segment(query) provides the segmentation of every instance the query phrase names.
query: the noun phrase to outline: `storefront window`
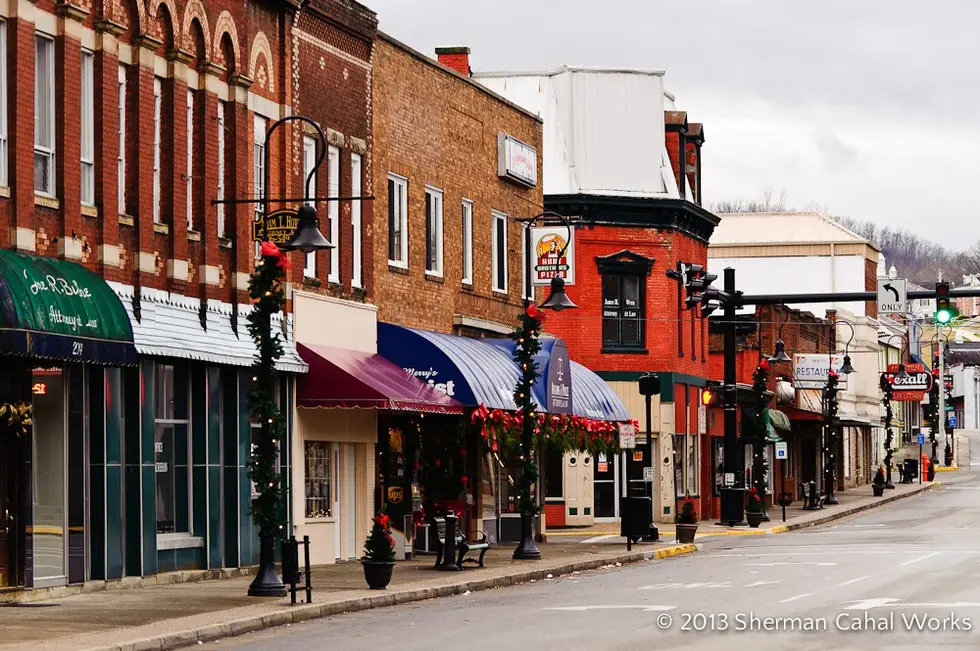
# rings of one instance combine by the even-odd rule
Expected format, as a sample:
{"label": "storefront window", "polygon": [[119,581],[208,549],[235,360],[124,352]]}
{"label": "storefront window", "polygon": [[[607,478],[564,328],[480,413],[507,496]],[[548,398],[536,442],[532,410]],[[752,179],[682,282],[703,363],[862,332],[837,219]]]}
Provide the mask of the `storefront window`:
{"label": "storefront window", "polygon": [[33,377],[33,462],[33,532],[33,567],[35,583],[44,579],[55,579],[65,576],[65,512],[66,496],[65,489],[66,449],[65,378],[60,369],[37,369]]}
{"label": "storefront window", "polygon": [[189,385],[187,367],[183,365],[157,364],[155,376],[155,418],[154,445],[156,472],[157,534],[190,533],[190,506],[191,484],[190,468]]}
{"label": "storefront window", "polygon": [[305,517],[310,518],[324,518],[331,517],[330,450],[330,443],[323,441],[305,441]]}
{"label": "storefront window", "polygon": [[685,435],[673,435],[674,457],[674,477],[675,493],[678,498],[685,497],[684,464],[685,448],[684,443]]}
{"label": "storefront window", "polygon": [[712,437],[712,446],[713,450],[712,461],[714,472],[713,495],[720,496],[724,483],[724,441],[722,437]]}
{"label": "storefront window", "polygon": [[689,435],[685,437],[686,441],[686,452],[687,456],[686,463],[687,474],[686,481],[686,490],[689,495],[699,495],[699,445],[698,447],[699,439],[698,435]]}

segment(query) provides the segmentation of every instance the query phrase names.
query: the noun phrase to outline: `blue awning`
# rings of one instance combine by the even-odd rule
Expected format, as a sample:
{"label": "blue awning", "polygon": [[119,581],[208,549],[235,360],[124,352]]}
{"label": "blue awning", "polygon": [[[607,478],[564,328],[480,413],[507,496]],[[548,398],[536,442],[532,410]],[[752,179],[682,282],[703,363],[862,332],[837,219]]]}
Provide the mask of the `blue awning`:
{"label": "blue awning", "polygon": [[490,408],[513,410],[517,408],[513,398],[513,392],[519,378],[517,366],[505,350],[480,340],[383,323],[378,323],[378,353],[437,390],[468,406],[483,404]]}
{"label": "blue awning", "polygon": [[[572,403],[574,392],[573,381],[567,349],[563,340],[558,338],[548,337],[540,339],[541,349],[535,359],[538,367],[539,377],[532,390],[536,401],[540,405],[545,405],[545,412],[555,414],[573,414]],[[512,361],[516,345],[513,339],[495,339],[483,339],[483,341],[504,350]]]}
{"label": "blue awning", "polygon": [[623,421],[630,420],[631,416],[622,400],[603,379],[593,372],[575,361],[571,361],[572,380],[574,388],[572,396],[572,408],[575,415],[610,421]]}

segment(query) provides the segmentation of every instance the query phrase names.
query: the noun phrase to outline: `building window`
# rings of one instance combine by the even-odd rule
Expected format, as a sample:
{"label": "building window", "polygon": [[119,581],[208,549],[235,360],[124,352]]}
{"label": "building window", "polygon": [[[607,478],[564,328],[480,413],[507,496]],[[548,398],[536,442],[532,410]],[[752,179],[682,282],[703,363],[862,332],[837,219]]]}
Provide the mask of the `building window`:
{"label": "building window", "polygon": [[161,223],[161,203],[162,199],[161,186],[161,158],[162,104],[162,80],[154,77],[153,116],[153,178],[152,182],[153,220],[155,224]]}
{"label": "building window", "polygon": [[492,287],[495,292],[507,293],[508,284],[507,251],[507,215],[493,210],[492,215]]}
{"label": "building window", "polygon": [[[330,241],[334,246],[329,252],[330,267],[328,277],[328,282],[335,283],[340,283],[339,263],[340,259],[339,216],[339,201],[328,201],[327,211],[329,223]],[[329,146],[327,159],[328,167],[328,198],[339,198],[340,180],[340,150],[333,146]]]}
{"label": "building window", "polygon": [[126,141],[125,137],[126,131],[126,123],[127,71],[125,65],[119,65],[118,72],[118,177],[117,191],[118,211],[121,215],[126,213]]}
{"label": "building window", "polygon": [[[225,197],[226,133],[226,103],[219,100],[217,106],[217,177],[216,198],[222,201]],[[218,238],[226,238],[226,214],[224,204],[217,204],[217,232]]]}
{"label": "building window", "polygon": [[[528,259],[527,248],[528,244],[527,240],[530,234],[527,224],[521,224],[521,258],[522,262],[521,271],[521,277],[522,297],[534,301],[533,280],[530,276],[528,266],[532,262]],[[534,252],[531,253],[533,258]]]}
{"label": "building window", "polygon": [[7,108],[7,41],[6,22],[0,21],[0,186],[9,186],[8,171],[8,151]]}
{"label": "building window", "polygon": [[330,443],[322,441],[305,441],[305,518],[327,518],[332,516],[331,512]]}
{"label": "building window", "polygon": [[81,170],[80,181],[80,198],[82,203],[86,205],[95,205],[94,140],[94,54],[84,49],[81,54],[81,75],[80,154]]}
{"label": "building window", "polygon": [[35,127],[34,150],[34,189],[38,193],[54,197],[55,191],[55,111],[54,64],[54,41],[46,36],[36,33],[35,38],[36,49],[35,64]]}
{"label": "building window", "polygon": [[[194,115],[195,94],[193,90],[188,90],[187,97],[187,112],[186,173],[186,214],[188,231],[194,231],[193,208],[193,191],[194,167],[193,163]],[[219,178],[217,194],[218,199],[224,199],[224,189],[223,176],[220,172],[224,165],[222,148],[219,144]],[[223,205],[218,203],[219,224],[223,223]],[[219,138],[224,138],[221,134],[221,114],[219,109]]]}
{"label": "building window", "polygon": [[[351,287],[362,288],[362,226],[361,222],[362,214],[362,202],[355,198],[351,203],[351,217],[353,238],[352,247],[352,270]],[[362,192],[362,159],[360,154],[351,153],[351,197],[360,197]]]}
{"label": "building window", "polygon": [[406,268],[408,267],[408,232],[407,179],[389,173],[388,178],[388,256],[389,264]]}
{"label": "building window", "polygon": [[191,533],[191,459],[189,416],[189,379],[186,365],[156,364],[154,391],[155,396],[154,451],[156,478],[156,522],[158,534]]}
{"label": "building window", "polygon": [[[314,171],[316,152],[316,141],[312,138],[308,136],[304,136],[303,141],[303,164],[302,191],[304,197],[315,197],[317,192],[317,186],[316,175]],[[316,250],[305,255],[305,261],[303,273],[304,277],[316,278]],[[306,204],[313,206],[315,202],[309,199]],[[312,171],[313,175],[311,180],[310,177]],[[306,182],[310,179],[309,183]]]}
{"label": "building window", "polygon": [[426,187],[425,194],[426,238],[426,262],[425,271],[427,275],[443,276],[443,193],[435,188]]}
{"label": "building window", "polygon": [[473,202],[467,199],[463,199],[461,204],[462,218],[462,283],[472,285],[473,283],[473,247],[472,234]]}
{"label": "building window", "polygon": [[[267,122],[266,118],[256,114],[254,118],[253,157],[253,199],[262,199],[264,196],[265,180],[265,163],[266,127]],[[264,211],[265,207],[262,203],[255,203],[255,209],[256,215],[260,218]]]}
{"label": "building window", "polygon": [[643,305],[641,299],[641,280],[640,276],[621,274],[608,274],[602,276],[602,341],[604,347],[643,347]]}

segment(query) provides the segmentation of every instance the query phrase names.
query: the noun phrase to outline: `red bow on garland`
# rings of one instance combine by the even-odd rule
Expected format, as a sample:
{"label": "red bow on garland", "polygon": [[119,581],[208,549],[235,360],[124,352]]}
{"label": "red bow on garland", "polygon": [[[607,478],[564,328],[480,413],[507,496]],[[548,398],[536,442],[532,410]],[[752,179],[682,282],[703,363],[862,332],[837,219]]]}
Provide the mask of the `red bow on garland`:
{"label": "red bow on garland", "polygon": [[267,241],[261,242],[260,252],[263,257],[269,257],[276,258],[279,267],[284,270],[288,270],[290,267],[290,262],[285,252],[281,251],[276,245]]}

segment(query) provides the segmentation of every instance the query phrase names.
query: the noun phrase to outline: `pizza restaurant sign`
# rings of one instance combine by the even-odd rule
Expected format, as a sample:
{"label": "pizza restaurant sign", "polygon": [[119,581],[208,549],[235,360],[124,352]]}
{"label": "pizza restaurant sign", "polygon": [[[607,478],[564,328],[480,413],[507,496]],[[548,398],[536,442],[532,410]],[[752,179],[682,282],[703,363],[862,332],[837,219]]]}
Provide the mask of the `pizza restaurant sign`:
{"label": "pizza restaurant sign", "polygon": [[253,222],[253,240],[257,242],[268,241],[277,245],[283,245],[291,239],[298,225],[298,212],[294,209],[288,208],[274,211],[265,219],[259,214]]}
{"label": "pizza restaurant sign", "polygon": [[571,240],[567,239],[569,235],[568,230],[563,226],[546,226],[531,228],[531,246],[534,263],[532,274],[532,281],[535,286],[548,286],[554,277],[560,277],[564,279],[566,285],[574,285],[574,233]]}
{"label": "pizza restaurant sign", "polygon": [[906,402],[920,402],[932,388],[934,380],[932,373],[921,364],[906,364],[905,369],[908,377],[898,378],[899,364],[889,364],[885,376],[893,391],[892,400]]}

